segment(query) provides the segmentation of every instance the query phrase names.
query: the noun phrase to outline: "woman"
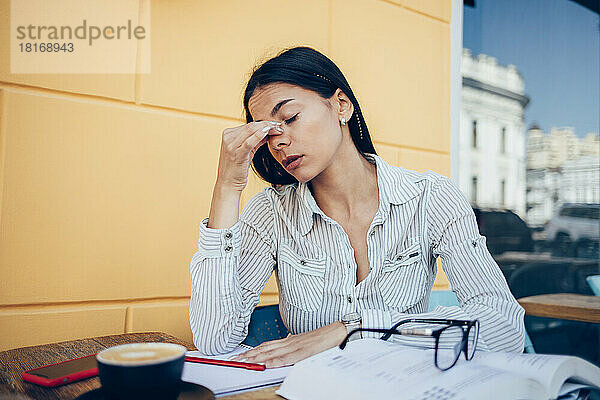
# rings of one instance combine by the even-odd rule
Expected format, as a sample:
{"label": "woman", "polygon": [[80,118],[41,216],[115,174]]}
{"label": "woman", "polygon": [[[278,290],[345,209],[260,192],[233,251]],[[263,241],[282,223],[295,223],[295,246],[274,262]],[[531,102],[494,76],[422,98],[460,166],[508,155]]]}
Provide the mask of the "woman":
{"label": "woman", "polygon": [[[189,319],[197,348],[207,354],[227,352],[245,339],[250,316],[271,273],[275,270],[279,287],[281,315],[292,335],[284,339],[264,343],[240,357],[252,362],[263,362],[269,367],[288,365],[340,344],[351,327],[390,328],[394,322],[410,317],[480,320],[479,349],[522,351],[524,338],[523,311],[509,291],[505,279],[486,248],[485,238],[479,235],[473,211],[457,187],[448,179],[434,172],[420,173],[389,165],[377,156],[358,103],[343,74],[329,58],[311,48],[297,47],[286,50],[254,71],[245,89],[244,102],[247,124],[223,131],[218,171],[209,217],[201,222],[198,251],[191,260],[192,287]],[[435,275],[437,257],[441,256],[445,271],[461,307],[439,307],[425,314]],[[252,198],[239,216],[240,195],[245,186],[251,161],[255,172],[272,185]],[[420,339],[394,335],[393,340],[409,344]]]}

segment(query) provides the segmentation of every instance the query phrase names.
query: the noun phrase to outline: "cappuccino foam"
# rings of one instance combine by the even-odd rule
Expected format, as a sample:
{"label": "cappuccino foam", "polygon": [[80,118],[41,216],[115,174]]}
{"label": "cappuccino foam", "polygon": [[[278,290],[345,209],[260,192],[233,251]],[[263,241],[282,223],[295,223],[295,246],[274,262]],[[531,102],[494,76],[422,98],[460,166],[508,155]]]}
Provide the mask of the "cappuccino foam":
{"label": "cappuccino foam", "polygon": [[142,364],[151,364],[173,360],[183,355],[186,349],[178,345],[166,343],[135,343],[133,344],[128,344],[111,347],[100,352],[97,356],[98,360],[105,363],[125,365]]}

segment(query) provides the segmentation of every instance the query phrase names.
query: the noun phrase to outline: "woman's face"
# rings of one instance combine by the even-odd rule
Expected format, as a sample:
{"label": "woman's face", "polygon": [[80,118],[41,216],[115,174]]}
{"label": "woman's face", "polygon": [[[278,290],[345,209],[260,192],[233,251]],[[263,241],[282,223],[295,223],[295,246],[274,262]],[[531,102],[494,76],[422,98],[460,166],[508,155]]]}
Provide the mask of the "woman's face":
{"label": "woman's face", "polygon": [[[335,95],[330,99],[325,99],[315,92],[288,83],[273,83],[260,88],[255,91],[249,100],[248,107],[254,121],[271,120],[282,122],[283,133],[270,135],[266,144],[272,156],[295,178],[300,182],[308,182],[318,175],[331,164],[342,142],[342,130],[339,123],[340,117],[340,105]],[[289,163],[289,156],[301,156],[297,161]]]}

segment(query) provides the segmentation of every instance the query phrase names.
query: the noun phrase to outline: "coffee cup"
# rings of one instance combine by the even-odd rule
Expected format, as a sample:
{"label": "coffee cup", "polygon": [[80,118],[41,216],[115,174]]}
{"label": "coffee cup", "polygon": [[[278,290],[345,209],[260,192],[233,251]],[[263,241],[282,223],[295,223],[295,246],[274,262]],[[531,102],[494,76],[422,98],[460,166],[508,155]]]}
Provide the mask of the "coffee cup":
{"label": "coffee cup", "polygon": [[110,399],[177,399],[180,391],[181,376],[185,358],[186,348],[177,344],[167,343],[132,343],[110,347],[98,353],[96,357],[98,364],[98,370],[103,394]]}

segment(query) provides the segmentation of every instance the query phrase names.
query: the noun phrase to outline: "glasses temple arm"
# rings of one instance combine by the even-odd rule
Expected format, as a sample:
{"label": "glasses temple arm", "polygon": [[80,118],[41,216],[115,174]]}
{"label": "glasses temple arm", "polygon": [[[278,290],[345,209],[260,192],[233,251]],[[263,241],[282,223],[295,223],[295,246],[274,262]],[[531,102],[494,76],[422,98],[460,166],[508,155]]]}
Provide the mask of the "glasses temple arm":
{"label": "glasses temple arm", "polygon": [[347,334],[345,338],[339,346],[342,350],[344,349],[350,337],[354,334],[358,332],[370,332],[385,333],[389,333],[390,329],[376,328],[356,328],[351,331]]}

